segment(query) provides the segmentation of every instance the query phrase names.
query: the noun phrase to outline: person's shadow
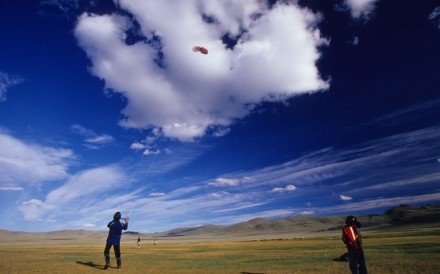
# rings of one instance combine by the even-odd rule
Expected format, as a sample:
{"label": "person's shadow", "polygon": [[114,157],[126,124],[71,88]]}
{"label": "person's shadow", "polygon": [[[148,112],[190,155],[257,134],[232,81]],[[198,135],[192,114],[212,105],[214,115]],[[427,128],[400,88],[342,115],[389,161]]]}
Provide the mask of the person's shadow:
{"label": "person's shadow", "polygon": [[349,253],[345,253],[340,256],[340,257],[332,259],[333,261],[342,262],[347,262],[349,261],[348,254]]}
{"label": "person's shadow", "polygon": [[76,261],[76,263],[87,266],[102,270],[105,270],[106,268],[105,266],[101,264],[97,264],[91,261],[85,262],[80,261]]}

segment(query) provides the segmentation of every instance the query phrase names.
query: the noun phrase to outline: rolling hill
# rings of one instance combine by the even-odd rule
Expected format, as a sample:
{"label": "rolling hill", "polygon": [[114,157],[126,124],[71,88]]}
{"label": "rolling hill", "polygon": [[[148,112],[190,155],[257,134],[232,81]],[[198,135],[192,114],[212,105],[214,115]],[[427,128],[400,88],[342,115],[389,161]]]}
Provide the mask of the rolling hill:
{"label": "rolling hill", "polygon": [[[234,237],[258,235],[311,235],[319,233],[330,232],[341,229],[344,223],[346,215],[342,216],[296,216],[279,219],[270,220],[262,218],[257,218],[244,222],[228,226],[207,225],[189,228],[178,228],[157,234],[157,237],[175,237],[204,235],[221,236],[225,237],[228,236]],[[392,208],[381,214],[372,214],[356,216],[362,225],[362,230],[378,230],[408,227],[440,227],[440,205],[415,206],[405,205]]]}
{"label": "rolling hill", "polygon": [[[235,239],[251,239],[298,238],[339,234],[345,220],[345,216],[295,216],[272,220],[261,218],[257,218],[244,222],[227,226],[215,225],[210,224],[194,227],[178,228],[158,233],[142,233],[130,231],[125,233],[123,238],[127,241],[135,241],[139,236],[143,239],[154,238],[166,240],[198,240]],[[401,205],[390,209],[381,214],[369,214],[356,216],[362,225],[362,231],[381,231],[397,229],[440,228],[440,205],[431,205],[419,206]],[[107,236],[107,231],[66,230],[62,231],[31,233],[0,230],[0,236],[3,243],[27,244],[34,243],[52,245],[71,243],[103,243]]]}

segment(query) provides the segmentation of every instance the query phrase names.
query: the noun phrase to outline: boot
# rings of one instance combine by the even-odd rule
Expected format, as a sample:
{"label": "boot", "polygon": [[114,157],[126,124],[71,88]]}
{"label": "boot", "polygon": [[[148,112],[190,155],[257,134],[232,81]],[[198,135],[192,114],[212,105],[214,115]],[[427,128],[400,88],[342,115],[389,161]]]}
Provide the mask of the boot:
{"label": "boot", "polygon": [[117,261],[117,268],[120,269],[121,267],[121,259],[118,258]]}
{"label": "boot", "polygon": [[106,269],[110,267],[110,257],[106,255],[105,258],[105,264],[104,269]]}

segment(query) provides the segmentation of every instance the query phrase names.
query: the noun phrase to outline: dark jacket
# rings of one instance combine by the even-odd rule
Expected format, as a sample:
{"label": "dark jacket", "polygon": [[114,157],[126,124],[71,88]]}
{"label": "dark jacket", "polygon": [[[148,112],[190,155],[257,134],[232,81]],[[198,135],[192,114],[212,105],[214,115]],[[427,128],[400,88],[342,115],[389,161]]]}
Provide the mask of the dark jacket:
{"label": "dark jacket", "polygon": [[120,241],[122,232],[122,230],[127,230],[128,226],[128,224],[126,223],[122,223],[118,220],[114,220],[110,222],[109,222],[107,226],[109,228],[109,232],[107,240],[108,245],[109,244],[116,245],[120,245]]}

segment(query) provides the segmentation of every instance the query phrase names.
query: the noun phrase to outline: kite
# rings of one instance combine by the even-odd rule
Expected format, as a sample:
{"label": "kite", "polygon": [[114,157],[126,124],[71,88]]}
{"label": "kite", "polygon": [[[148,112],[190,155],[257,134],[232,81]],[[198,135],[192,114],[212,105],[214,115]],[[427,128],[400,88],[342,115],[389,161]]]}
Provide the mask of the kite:
{"label": "kite", "polygon": [[206,55],[207,53],[208,55],[208,49],[204,48],[206,47],[198,46],[194,46],[192,50],[195,52],[199,52]]}

